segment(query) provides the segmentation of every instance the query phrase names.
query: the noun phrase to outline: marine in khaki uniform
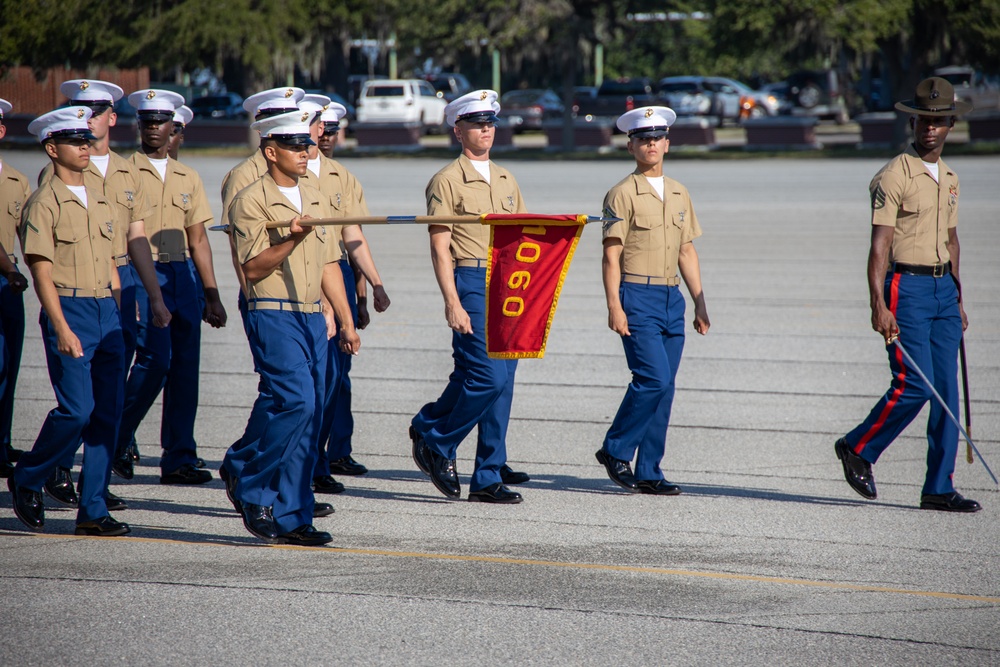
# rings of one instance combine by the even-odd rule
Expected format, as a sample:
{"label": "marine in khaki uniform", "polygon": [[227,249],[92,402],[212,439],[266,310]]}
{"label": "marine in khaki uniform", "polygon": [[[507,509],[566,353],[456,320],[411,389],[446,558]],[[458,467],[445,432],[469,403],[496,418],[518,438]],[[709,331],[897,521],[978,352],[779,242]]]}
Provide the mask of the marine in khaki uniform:
{"label": "marine in khaki uniform", "polygon": [[[261,381],[258,385],[258,398],[242,437],[234,442],[229,449],[220,470],[220,475],[226,483],[227,494],[232,502],[235,481],[239,478],[242,466],[252,456],[268,418],[269,388]],[[256,122],[275,116],[298,111],[298,102],[303,99],[304,91],[294,86],[271,89],[252,95],[244,100],[243,107]],[[268,170],[262,143],[259,149],[227,173],[222,182],[223,219],[229,224],[229,212],[236,195],[243,189],[259,180]],[[233,235],[233,227],[228,224],[231,259],[240,286],[237,298],[237,305],[245,333],[247,320],[246,298],[247,288],[242,266],[236,251],[236,239]]]}
{"label": "marine in khaki uniform", "polygon": [[[313,517],[332,512],[332,506],[315,503],[310,483],[317,455],[316,436],[321,420],[325,390],[328,338],[336,333],[338,321],[341,346],[348,353],[357,353],[360,343],[352,323],[337,260],[336,229],[299,225],[300,220],[330,216],[320,192],[299,182],[307,168],[307,147],[313,143],[309,133],[310,112],[294,111],[254,123],[260,134],[269,173],[237,194],[230,209],[230,223],[238,257],[247,280],[247,334],[262,386],[266,388],[252,409],[269,413],[250,457],[240,466],[238,478],[225,480],[248,531],[264,540],[314,547],[332,541],[331,535],[312,526]],[[288,221],[286,226],[268,230],[267,221]],[[324,315],[324,299],[333,308]],[[249,448],[247,436],[243,438],[244,451]],[[228,459],[222,467],[231,471]]]}
{"label": "marine in khaki uniform", "polygon": [[[414,460],[423,473],[428,474],[437,489],[449,498],[458,498],[461,493],[455,461],[457,449],[462,440],[478,425],[476,464],[470,484],[469,500],[494,503],[520,503],[523,497],[505,486],[529,480],[527,475],[507,467],[506,436],[518,360],[490,359],[486,352],[485,309],[486,271],[490,229],[477,221],[457,224],[434,224],[429,226],[432,266],[445,303],[446,321],[453,331],[452,343],[455,368],[441,397],[425,406],[412,418],[410,430]],[[426,189],[427,215],[459,215],[476,216],[486,213],[522,213],[527,211],[514,175],[489,160],[499,109],[496,92],[482,89],[458,98],[445,107],[446,116],[463,148],[460,156],[433,176]]]}
{"label": "marine in khaki uniform", "polygon": [[173,127],[168,145],[168,156],[175,160],[179,160],[179,151],[184,142],[184,133],[187,126],[193,119],[194,115],[192,110],[187,105],[183,105],[175,111],[173,118]]}
{"label": "marine in khaki uniform", "polygon": [[114,471],[127,479],[133,474],[128,449],[134,445],[135,431],[163,389],[160,468],[162,484],[203,484],[211,479],[210,472],[200,469],[193,432],[198,402],[201,328],[202,319],[213,327],[224,327],[227,316],[220,300],[205,226],[213,217],[199,176],[193,169],[168,157],[167,150],[174,111],[183,104],[183,98],[174,92],[153,89],[137,91],[128,96],[130,104],[137,109],[142,148],[130,158],[140,174],[141,187],[153,211],[144,223],[163,298],[173,318],[166,329],[148,325],[150,304],[145,290],[137,289],[137,301],[144,316],[140,324],[135,361],[129,373]]}
{"label": "marine in khaki uniform", "polygon": [[946,401],[953,415],[958,413],[957,356],[963,333],[968,324],[961,300],[959,273],[960,246],[957,232],[959,197],[959,178],[940,157],[948,134],[958,115],[971,111],[971,104],[956,99],[953,86],[943,78],[933,77],[918,83],[913,100],[896,103],[896,109],[909,114],[915,142],[878,172],[870,183],[872,226],[868,274],[873,329],[884,337],[893,379],[890,387],[861,424],[835,443],[835,452],[841,461],[846,480],[855,491],[869,500],[878,495],[870,466],[931,400],[926,434],[928,443],[927,468],[919,505],[923,509],[957,512],[976,512],[982,508],[978,502],[963,497],[954,489],[953,478],[958,442],[958,430],[919,375],[905,363],[901,350],[891,342],[897,336],[918,367],[931,379],[938,394]]}
{"label": "marine in khaki uniform", "polygon": [[[339,493],[345,488],[331,474],[360,475],[367,473],[367,468],[352,458],[353,416],[351,410],[351,384],[349,375],[352,356],[340,350],[332,338],[328,355],[328,379],[323,418],[318,438],[319,454],[312,486],[316,492]],[[383,313],[390,304],[361,226],[353,224],[340,227],[340,267],[356,329],[364,329],[370,321],[366,301],[366,281],[373,285],[374,309]],[[309,146],[308,168],[303,182],[315,186],[325,198],[333,218],[367,216],[369,212],[361,184],[343,165],[320,152],[317,147]],[[339,119],[347,110],[322,95],[306,95],[299,106],[303,110],[317,113],[310,125],[311,138],[318,145],[329,123],[339,127]]]}
{"label": "marine in khaki uniform", "polygon": [[112,536],[129,533],[129,526],[110,517],[105,501],[116,434],[122,406],[122,374],[124,346],[117,297],[120,283],[114,261],[115,211],[101,190],[86,187],[83,172],[89,161],[89,142],[93,137],[87,126],[89,108],[72,106],[41,115],[29,124],[29,132],[38,136],[54,166],[54,175],[29,198],[22,215],[21,243],[42,309],[39,319],[49,372],[58,404],[47,416],[32,449],[21,456],[8,483],[18,518],[33,531],[45,527],[41,490],[52,469],[84,439],[85,447],[75,534]]}
{"label": "marine in khaki uniform", "polygon": [[[0,477],[9,477],[20,452],[12,447],[11,436],[14,392],[19,371],[24,334],[25,315],[22,295],[28,284],[26,279],[18,270],[14,246],[22,210],[30,194],[29,182],[24,175],[0,159]],[[12,110],[12,104],[0,98],[0,141],[7,134],[2,118]]]}
{"label": "marine in khaki uniform", "polygon": [[[302,100],[305,93],[300,87],[283,87],[266,90],[247,97],[243,103],[243,107],[251,118],[257,121],[298,110],[298,102]],[[221,188],[223,220],[227,220],[232,201],[240,191],[263,176],[267,171],[267,164],[261,148],[229,171],[223,179]],[[239,304],[241,315],[246,315],[243,309],[246,289],[243,273],[235,253],[235,242],[230,236],[230,246],[233,263],[241,289]]]}
{"label": "marine in khaki uniform", "polygon": [[[628,135],[628,149],[636,161],[636,170],[609,190],[604,201],[605,217],[622,219],[604,224],[603,282],[609,313],[609,327],[621,336],[633,379],[596,457],[613,481],[629,491],[657,495],[675,495],[681,493],[680,487],[665,480],[659,464],[663,458],[676,377],[684,343],[685,300],[678,286],[682,277],[694,302],[694,328],[699,334],[707,334],[710,325],[701,284],[700,262],[692,241],[702,233],[687,190],[680,183],[663,175],[663,159],[669,147],[668,132],[677,115],[668,107],[644,107],[622,114],[616,126]],[[630,465],[634,456],[636,461],[634,474]]]}
{"label": "marine in khaki uniform", "polygon": [[[139,314],[136,303],[136,284],[140,279],[149,297],[154,326],[166,327],[171,317],[163,302],[152,260],[143,221],[151,212],[140,186],[139,175],[133,164],[110,150],[110,129],[118,122],[113,106],[124,94],[116,84],[97,80],[77,79],[63,82],[59,90],[76,105],[89,107],[92,113],[88,123],[95,140],[91,142],[90,151],[91,159],[84,173],[86,184],[95,189],[102,190],[117,212],[115,240],[115,260],[121,286],[119,299],[125,348],[125,374],[131,364],[137,342]],[[75,452],[62,461],[45,485],[45,493],[66,506],[76,506],[77,500],[70,473]],[[109,509],[127,509],[126,501],[109,492]],[[52,175],[51,163],[39,174],[40,183]],[[139,460],[136,450],[131,453],[135,461]]]}

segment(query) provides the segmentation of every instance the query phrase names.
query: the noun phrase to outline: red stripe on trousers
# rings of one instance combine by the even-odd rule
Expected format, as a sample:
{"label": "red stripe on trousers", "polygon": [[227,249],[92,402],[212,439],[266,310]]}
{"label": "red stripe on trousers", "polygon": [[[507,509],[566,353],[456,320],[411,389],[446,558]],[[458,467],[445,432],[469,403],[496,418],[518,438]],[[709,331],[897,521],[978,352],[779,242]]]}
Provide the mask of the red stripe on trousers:
{"label": "red stripe on trousers", "polygon": [[[902,370],[897,376],[899,385],[885,405],[877,421],[862,437],[854,448],[856,454],[860,455],[867,443],[880,431],[892,410],[896,405],[905,388],[906,380],[906,370],[902,353],[897,345],[895,349],[896,360]],[[889,309],[895,318],[898,305],[898,286],[901,274],[895,273],[890,286],[890,300]]]}

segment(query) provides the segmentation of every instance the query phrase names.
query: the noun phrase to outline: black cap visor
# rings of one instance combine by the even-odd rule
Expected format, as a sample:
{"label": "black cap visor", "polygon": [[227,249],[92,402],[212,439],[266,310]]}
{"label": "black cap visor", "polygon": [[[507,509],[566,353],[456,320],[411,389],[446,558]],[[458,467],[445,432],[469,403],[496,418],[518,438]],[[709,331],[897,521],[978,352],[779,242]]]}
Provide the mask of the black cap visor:
{"label": "black cap visor", "polygon": [[292,106],[281,108],[275,107],[259,110],[253,119],[260,120],[295,111],[298,111],[298,107],[293,104]]}
{"label": "black cap visor", "polygon": [[498,116],[492,111],[482,111],[462,115],[456,118],[456,123],[463,121],[476,124],[483,123],[496,124],[499,120]]}
{"label": "black cap visor", "polygon": [[294,146],[310,146],[315,145],[315,143],[308,134],[270,134],[267,139],[273,140],[279,143]]}
{"label": "black cap visor", "polygon": [[139,122],[154,123],[164,123],[173,120],[173,111],[144,110],[138,112],[137,115]]}
{"label": "black cap visor", "polygon": [[87,129],[67,129],[53,132],[45,139],[55,141],[58,143],[68,143],[72,141],[77,141],[81,140],[91,142],[96,141],[96,137]]}
{"label": "black cap visor", "polygon": [[628,138],[645,139],[652,139],[669,136],[669,128],[666,126],[656,126],[652,127],[639,128],[628,132]]}
{"label": "black cap visor", "polygon": [[70,104],[73,106],[82,106],[90,109],[93,117],[99,116],[106,111],[112,109],[113,103],[109,101],[96,101],[90,100],[88,101],[74,101]]}
{"label": "black cap visor", "polygon": [[325,121],[323,134],[335,134],[339,132],[340,126],[339,122],[335,122]]}

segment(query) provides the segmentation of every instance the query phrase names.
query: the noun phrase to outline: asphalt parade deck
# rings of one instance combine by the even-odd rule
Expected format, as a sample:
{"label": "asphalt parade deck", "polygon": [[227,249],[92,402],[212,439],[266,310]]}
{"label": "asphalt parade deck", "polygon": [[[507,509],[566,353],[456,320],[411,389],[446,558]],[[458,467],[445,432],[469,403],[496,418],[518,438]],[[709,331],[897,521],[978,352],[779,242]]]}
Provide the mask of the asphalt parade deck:
{"label": "asphalt parade deck", "polygon": [[[520,363],[507,445],[511,465],[530,474],[520,506],[493,506],[445,499],[413,465],[406,429],[413,413],[441,392],[451,368],[450,340],[422,226],[367,227],[366,233],[392,302],[389,312],[373,315],[354,365],[355,457],[372,470],[365,478],[339,477],[348,491],[328,498],[337,512],[315,523],[335,536],[334,548],[307,549],[264,545],[247,532],[227,501],[216,471],[227,446],[242,433],[258,383],[235,306],[236,283],[223,235],[212,233],[215,264],[230,320],[225,330],[203,329],[198,444],[216,480],[193,489],[158,485],[159,402],[137,433],[143,458],[133,481],[112,483],[132,508],[114,515],[132,525],[131,536],[109,539],[72,537],[75,512],[49,506],[45,534],[30,534],[13,515],[5,485],[0,493],[0,664],[257,665],[354,664],[618,664],[737,665],[870,664],[996,665],[1000,660],[1000,496],[980,464],[957,463],[956,487],[985,506],[979,514],[956,515],[918,510],[925,463],[924,412],[874,466],[880,499],[866,502],[846,485],[832,443],[861,420],[890,381],[883,347],[870,326],[865,270],[869,238],[868,183],[883,159],[668,160],[665,172],[688,186],[705,235],[697,241],[712,329],[706,338],[688,330],[663,469],[685,494],[666,498],[622,493],[593,459],[629,380],[620,341],[609,329],[600,276],[600,229],[586,228],[564,288],[545,358]],[[960,226],[974,438],[994,470],[1000,469],[1000,230],[997,223],[1000,158],[944,156],[961,178]],[[629,162],[509,162],[532,213],[600,213],[603,193],[631,169]],[[361,180],[373,215],[423,214],[424,186],[443,160],[348,158],[343,161]],[[28,449],[53,402],[37,324],[38,301],[29,289],[25,348],[14,423],[14,446]],[[221,178],[237,159],[197,155],[184,160],[200,172],[217,216]],[[32,177],[43,164],[40,153],[8,153],[10,164]],[[474,448],[474,435],[458,451],[465,497]]]}

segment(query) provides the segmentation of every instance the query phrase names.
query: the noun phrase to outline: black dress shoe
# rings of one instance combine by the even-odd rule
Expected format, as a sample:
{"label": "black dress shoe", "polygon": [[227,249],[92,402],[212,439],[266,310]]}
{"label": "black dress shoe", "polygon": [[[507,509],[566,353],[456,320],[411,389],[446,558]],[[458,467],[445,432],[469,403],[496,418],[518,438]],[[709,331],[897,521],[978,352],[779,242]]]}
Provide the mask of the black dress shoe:
{"label": "black dress shoe", "polygon": [[448,459],[439,455],[424,444],[423,451],[425,459],[429,465],[431,481],[438,490],[446,496],[452,498],[458,498],[461,494],[461,489],[456,467],[456,459]]}
{"label": "black dress shoe", "polygon": [[855,453],[848,445],[844,437],[835,442],[835,451],[842,464],[845,478],[848,483],[858,494],[867,499],[874,499],[878,496],[873,475],[871,468],[871,464]]}
{"label": "black dress shoe", "polygon": [[637,492],[637,484],[630,466],[630,462],[617,459],[611,456],[602,449],[595,453],[596,458],[605,468],[610,479],[621,487],[633,492]]}
{"label": "black dress shoe", "polygon": [[133,438],[126,446],[123,452],[123,454],[128,456],[134,463],[138,463],[140,460],[140,454],[136,443]]}
{"label": "black dress shoe", "polygon": [[135,461],[126,450],[122,454],[115,456],[112,462],[111,469],[112,473],[119,477],[130,481],[134,476],[134,465]]}
{"label": "black dress shoe", "polygon": [[316,518],[328,516],[335,513],[335,509],[332,504],[323,502],[314,502],[313,517]]}
{"label": "black dress shoe", "polygon": [[30,529],[39,532],[44,526],[44,505],[42,499],[42,493],[18,486],[12,476],[8,480],[8,488],[12,494],[13,508],[18,519]]}
{"label": "black dress shoe", "polygon": [[303,525],[293,531],[279,535],[278,538],[279,542],[299,546],[318,546],[332,542],[333,538],[329,533],[317,530],[311,525]]}
{"label": "black dress shoe", "polygon": [[235,494],[237,480],[232,477],[225,465],[220,465],[219,472],[220,477],[224,483],[226,495],[229,501],[230,501],[237,513],[242,513],[241,505]]}
{"label": "black dress shoe", "polygon": [[504,485],[515,485],[524,483],[530,481],[530,477],[526,473],[515,471],[505,464],[500,468],[500,476]]}
{"label": "black dress shoe", "polygon": [[358,476],[366,474],[368,470],[365,466],[355,461],[351,455],[330,462],[329,466],[331,474],[338,474],[352,476]]}
{"label": "black dress shoe", "polygon": [[193,464],[184,464],[173,472],[161,475],[160,480],[160,484],[192,485],[203,484],[212,480],[211,472],[195,468]]}
{"label": "black dress shoe", "polygon": [[4,462],[0,462],[0,478],[10,478],[13,474],[14,467],[12,463],[6,461]]}
{"label": "black dress shoe", "polygon": [[409,426],[409,433],[412,443],[412,457],[418,468],[424,475],[430,475],[430,464],[426,454],[427,450],[423,436],[416,431],[413,426]]}
{"label": "black dress shoe", "polygon": [[71,507],[78,507],[79,501],[73,482],[70,469],[60,467],[56,467],[45,482],[43,486],[45,493],[58,503],[64,506]]}
{"label": "black dress shoe", "polygon": [[109,490],[106,494],[105,500],[107,509],[110,511],[127,510],[129,508],[125,500],[113,493]]}
{"label": "black dress shoe", "polygon": [[193,464],[195,468],[202,469],[206,467],[206,462],[201,458],[199,457],[195,459],[194,464]]}
{"label": "black dress shoe", "polygon": [[322,493],[337,494],[342,493],[346,490],[343,484],[337,481],[331,475],[321,475],[313,479],[313,489],[315,493]]}
{"label": "black dress shoe", "polygon": [[682,489],[678,486],[664,480],[637,480],[637,488],[640,493],[655,495],[678,495],[682,493]]}
{"label": "black dress shoe", "polygon": [[108,515],[95,520],[82,522],[76,524],[75,534],[79,536],[81,535],[92,536],[103,536],[107,537],[124,535],[130,533],[130,526],[126,523],[117,521]]}
{"label": "black dress shoe", "polygon": [[523,499],[520,493],[508,490],[502,483],[497,483],[476,491],[470,491],[468,499],[471,502],[480,502],[502,504],[514,504],[522,502]]}
{"label": "black dress shoe", "polygon": [[926,494],[921,496],[920,509],[938,510],[941,511],[970,513],[980,511],[982,508],[978,502],[970,499],[966,499],[957,492],[952,492],[945,494]]}
{"label": "black dress shoe", "polygon": [[271,543],[278,543],[278,538],[277,529],[272,515],[272,511],[270,507],[263,506],[246,503],[241,503],[242,511],[241,513],[244,525],[249,532],[259,538]]}

